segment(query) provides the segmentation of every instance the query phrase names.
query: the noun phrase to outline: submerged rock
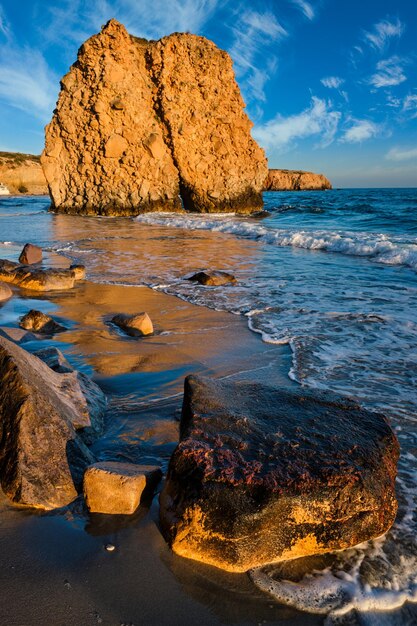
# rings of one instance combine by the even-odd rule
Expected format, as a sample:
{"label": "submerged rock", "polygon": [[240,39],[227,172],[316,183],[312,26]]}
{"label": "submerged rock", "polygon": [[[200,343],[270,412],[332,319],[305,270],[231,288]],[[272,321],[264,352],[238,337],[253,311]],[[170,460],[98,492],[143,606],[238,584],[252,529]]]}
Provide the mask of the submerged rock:
{"label": "submerged rock", "polygon": [[28,265],[39,263],[42,261],[42,249],[34,244],[26,243],[19,257],[19,262],[23,264]]}
{"label": "submerged rock", "polygon": [[11,298],[13,294],[13,293],[8,284],[4,283],[5,282],[0,282],[0,302],[2,302]]}
{"label": "submerged rock", "polygon": [[40,311],[34,310],[32,309],[20,319],[19,326],[24,329],[42,334],[53,334],[66,331],[68,329],[57,322],[51,317]]}
{"label": "submerged rock", "polygon": [[200,284],[208,286],[220,286],[229,283],[235,284],[237,281],[235,277],[231,274],[223,271],[217,270],[206,270],[195,273],[190,278],[189,276],[188,280],[200,283]]}
{"label": "submerged rock", "polygon": [[186,379],[180,433],[180,442],[171,459],[166,484],[160,498],[162,529],[176,554],[207,563],[229,571],[240,572],[269,563],[347,548],[382,534],[390,528],[396,516],[395,480],[399,450],[397,439],[383,416],[366,411],[351,400],[329,394],[316,394],[278,389],[257,384],[224,382],[191,376]]}
{"label": "submerged rock", "polygon": [[309,190],[323,190],[332,189],[332,186],[329,180],[322,174],[316,174],[312,172],[291,170],[275,169],[269,169],[267,177],[264,184],[264,191]]}
{"label": "submerged rock", "polygon": [[267,162],[263,151],[250,136],[252,124],[244,111],[244,103],[235,80],[230,57],[207,39],[186,33],[175,33],[158,41],[147,41],[129,35],[124,27],[115,20],[110,20],[99,33],[86,41],[80,48],[77,61],[62,80],[58,104],[52,120],[46,129],[46,142],[41,161],[48,184],[54,210],[69,213],[116,215],[135,215],[149,210],[210,212],[227,211],[253,212],[262,206],[262,188],[267,172]]}
{"label": "submerged rock", "polygon": [[131,336],[146,336],[151,335],[154,331],[152,322],[149,316],[145,311],[131,316],[123,314],[119,314],[113,317],[111,321]]}
{"label": "submerged rock", "polygon": [[96,463],[87,469],[84,476],[84,495],[88,509],[92,512],[108,514],[119,514],[128,515],[134,513],[138,506],[145,488],[154,488],[162,476],[161,470],[158,466],[137,465],[129,463],[104,461]]}
{"label": "submerged rock", "polygon": [[65,374],[56,373],[38,358],[0,335],[0,378],[2,382],[0,389],[0,478],[3,491],[15,503],[46,509],[50,509],[66,505],[74,499],[82,483],[82,478],[85,468],[93,463],[95,459],[76,430],[91,427],[92,415],[76,372]]}

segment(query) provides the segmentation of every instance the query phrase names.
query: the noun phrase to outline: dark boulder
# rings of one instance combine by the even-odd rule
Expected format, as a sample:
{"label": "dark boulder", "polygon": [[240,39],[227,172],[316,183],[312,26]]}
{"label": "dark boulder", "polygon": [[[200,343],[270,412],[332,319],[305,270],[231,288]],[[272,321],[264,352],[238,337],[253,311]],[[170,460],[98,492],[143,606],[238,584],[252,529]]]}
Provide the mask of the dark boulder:
{"label": "dark boulder", "polygon": [[179,443],[171,459],[166,484],[160,498],[162,530],[173,549],[179,555],[205,562],[229,571],[240,572],[268,563],[347,548],[379,536],[389,529],[396,515],[395,481],[399,451],[397,439],[383,416],[363,409],[351,400],[329,394],[316,394],[275,388],[253,383],[223,382],[191,376],[186,379]]}
{"label": "dark boulder", "polygon": [[231,274],[223,271],[217,270],[203,270],[205,271],[200,271],[192,275],[188,280],[193,281],[206,286],[220,286],[228,283],[235,284],[237,281],[235,277]]}

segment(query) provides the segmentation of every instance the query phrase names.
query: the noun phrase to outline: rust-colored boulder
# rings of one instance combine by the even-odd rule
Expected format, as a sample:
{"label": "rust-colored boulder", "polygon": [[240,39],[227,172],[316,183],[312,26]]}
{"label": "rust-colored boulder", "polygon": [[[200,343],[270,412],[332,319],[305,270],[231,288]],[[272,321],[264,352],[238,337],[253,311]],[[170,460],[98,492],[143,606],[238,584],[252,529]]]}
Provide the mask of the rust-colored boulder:
{"label": "rust-colored boulder", "polygon": [[85,500],[89,510],[96,513],[129,515],[135,512],[140,503],[141,498],[145,488],[155,487],[163,474],[158,466],[137,465],[129,463],[104,461],[96,463],[88,468],[84,475],[83,487]]}
{"label": "rust-colored boulder", "polygon": [[26,243],[19,257],[19,262],[25,265],[29,265],[39,263],[42,261],[42,249],[34,244]]}
{"label": "rust-colored boulder", "polygon": [[64,326],[55,321],[52,317],[43,313],[43,312],[32,309],[22,317],[19,323],[19,326],[24,329],[42,334],[48,334],[50,335],[68,330]]}
{"label": "rust-colored boulder", "polygon": [[88,428],[91,424],[92,414],[76,372],[66,373],[56,373],[38,358],[0,335],[0,481],[4,492],[15,503],[46,509],[64,506],[74,499],[82,483],[82,478],[85,468],[95,460],[76,430]]}
{"label": "rust-colored boulder", "polygon": [[151,335],[154,331],[152,322],[149,316],[146,312],[142,312],[135,315],[131,315],[119,314],[113,317],[111,321],[128,334],[132,336],[144,336]]}
{"label": "rust-colored boulder", "polygon": [[264,191],[279,191],[322,190],[333,189],[330,181],[322,174],[316,174],[312,172],[305,171],[278,169],[269,169],[267,177],[264,183]]}
{"label": "rust-colored boulder", "polygon": [[155,42],[130,36],[123,25],[111,19],[99,33],[86,41],[80,48],[77,61],[63,79],[56,111],[46,130],[46,144],[41,160],[55,211],[70,213],[116,215],[134,215],[150,210],[229,211],[250,212],[258,210],[262,203],[261,191],[267,172],[266,156],[249,134],[252,124],[244,111],[244,104],[235,81],[230,57],[205,38],[178,32]]}
{"label": "rust-colored boulder", "polygon": [[71,269],[32,268],[26,265],[22,265],[6,260],[0,260],[0,280],[7,283],[12,283],[17,285],[22,288],[37,291],[49,291],[64,290],[73,288],[77,280],[81,279],[84,275],[83,271],[79,268],[84,266],[75,266]]}
{"label": "rust-colored boulder", "polygon": [[351,400],[329,394],[316,394],[275,388],[253,383],[223,382],[191,376],[186,379],[180,431],[180,442],[171,459],[166,484],[160,498],[162,529],[173,550],[180,555],[207,563],[229,571],[240,572],[272,562],[343,549],[379,536],[389,529],[396,515],[395,481],[399,451],[397,439],[383,416],[364,410]]}

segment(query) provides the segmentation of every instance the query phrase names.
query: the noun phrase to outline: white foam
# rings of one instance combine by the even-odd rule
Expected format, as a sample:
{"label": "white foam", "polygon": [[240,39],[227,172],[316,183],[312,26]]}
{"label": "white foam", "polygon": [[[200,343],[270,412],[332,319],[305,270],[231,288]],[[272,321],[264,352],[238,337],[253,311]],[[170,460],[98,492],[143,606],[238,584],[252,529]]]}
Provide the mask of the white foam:
{"label": "white foam", "polygon": [[417,271],[417,245],[413,243],[405,243],[400,240],[392,241],[385,234],[360,232],[317,230],[271,229],[261,224],[230,217],[212,215],[208,218],[201,216],[190,216],[162,213],[140,215],[136,219],[145,224],[193,230],[205,230],[224,233],[251,239],[267,244],[283,247],[293,247],[316,251],[316,250],[370,258],[379,263],[405,266]]}

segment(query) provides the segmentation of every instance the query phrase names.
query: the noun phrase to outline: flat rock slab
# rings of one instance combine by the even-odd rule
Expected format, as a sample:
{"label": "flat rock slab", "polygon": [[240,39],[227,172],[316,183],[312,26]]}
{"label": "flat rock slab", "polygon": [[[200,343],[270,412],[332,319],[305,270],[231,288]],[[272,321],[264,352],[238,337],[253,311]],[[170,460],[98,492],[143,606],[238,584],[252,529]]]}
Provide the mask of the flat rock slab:
{"label": "flat rock slab", "polygon": [[77,488],[81,487],[84,468],[94,462],[94,458],[77,432],[77,424],[84,426],[89,423],[89,408],[75,372],[64,374],[56,373],[38,358],[0,335],[0,478],[3,491],[15,503],[46,509],[50,509],[66,505],[77,496]]}
{"label": "flat rock slab", "polygon": [[64,290],[73,288],[79,274],[77,270],[68,269],[32,268],[26,265],[22,265],[6,260],[0,259],[0,281],[15,284],[22,288],[37,291],[49,291]]}
{"label": "flat rock slab", "polygon": [[161,469],[156,466],[139,465],[128,463],[106,461],[97,463],[87,468],[84,477],[84,495],[88,509],[92,512],[110,514],[133,514],[140,503],[141,497],[146,487],[155,487],[162,475]]}
{"label": "flat rock slab", "polygon": [[118,314],[112,318],[112,322],[131,336],[145,336],[150,335],[154,332],[153,324],[149,316],[145,311],[131,316],[123,314]]}
{"label": "flat rock slab", "polygon": [[207,286],[219,286],[230,283],[234,285],[237,281],[235,277],[231,274],[223,271],[217,270],[206,270],[195,273],[190,278],[189,276],[188,280]]}
{"label": "flat rock slab", "polygon": [[19,326],[24,329],[42,334],[53,334],[66,331],[68,329],[57,322],[51,317],[40,311],[34,310],[32,309],[22,317],[19,323]]}
{"label": "flat rock slab", "polygon": [[381,535],[391,527],[396,515],[395,481],[399,451],[398,442],[384,416],[364,410],[352,400],[332,395],[288,391],[258,384],[223,382],[192,376],[186,379],[180,431],[180,442],[171,459],[166,484],[160,498],[161,527],[175,553],[234,572],[240,572],[269,563],[347,548]]}
{"label": "flat rock slab", "polygon": [[27,243],[24,247],[19,257],[19,262],[23,264],[29,265],[39,263],[42,261],[42,249],[34,244]]}

